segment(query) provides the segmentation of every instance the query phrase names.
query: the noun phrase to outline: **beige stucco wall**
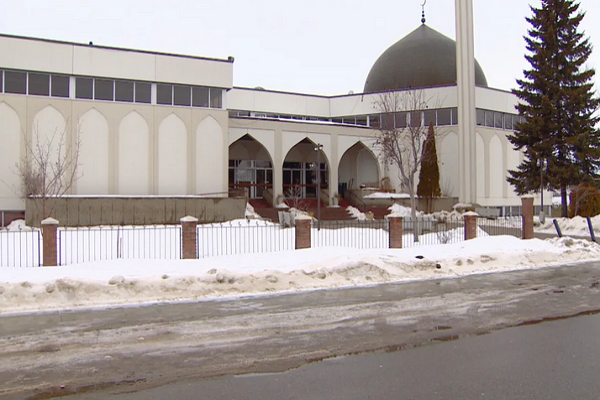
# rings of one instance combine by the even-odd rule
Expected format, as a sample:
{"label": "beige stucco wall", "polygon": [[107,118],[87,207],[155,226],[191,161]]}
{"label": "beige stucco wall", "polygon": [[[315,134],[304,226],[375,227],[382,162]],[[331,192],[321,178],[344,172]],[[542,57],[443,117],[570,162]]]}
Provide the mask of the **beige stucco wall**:
{"label": "beige stucco wall", "polygon": [[179,83],[195,85],[231,88],[233,80],[233,63],[225,60],[208,59],[197,57],[179,56],[139,51],[64,43],[52,41],[0,36],[0,67],[5,68],[59,73],[71,75],[94,76],[160,82]]}
{"label": "beige stucco wall", "polygon": [[64,130],[66,141],[74,147],[78,133],[81,141],[78,178],[69,194],[102,195],[110,194],[129,195],[156,195],[160,194],[183,195],[217,193],[226,196],[227,189],[227,139],[228,119],[227,110],[184,107],[156,106],[143,104],[61,99],[46,97],[0,94],[0,123],[2,139],[2,168],[0,172],[0,209],[23,209],[23,203],[13,188],[20,186],[13,167],[25,154],[24,139],[34,143],[37,134],[42,144],[56,132],[54,153]]}

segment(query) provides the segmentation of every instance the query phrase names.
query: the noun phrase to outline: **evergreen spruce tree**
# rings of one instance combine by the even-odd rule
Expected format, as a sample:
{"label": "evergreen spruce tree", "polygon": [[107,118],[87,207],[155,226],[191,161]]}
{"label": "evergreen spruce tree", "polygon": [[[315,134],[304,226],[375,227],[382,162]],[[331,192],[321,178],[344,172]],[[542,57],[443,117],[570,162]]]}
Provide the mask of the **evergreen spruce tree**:
{"label": "evergreen spruce tree", "polygon": [[441,196],[440,181],[440,175],[437,154],[434,128],[433,123],[431,123],[424,143],[423,145],[421,166],[419,176],[419,182],[417,188],[417,195],[426,199],[428,212],[433,212],[433,198]]}
{"label": "evergreen spruce tree", "polygon": [[579,4],[574,0],[543,0],[540,8],[530,7],[534,16],[525,19],[532,25],[525,39],[529,54],[525,56],[532,68],[524,71],[524,79],[517,81],[519,88],[512,91],[520,100],[517,110],[524,119],[515,125],[515,133],[508,137],[515,149],[524,151],[525,159],[507,179],[520,195],[541,190],[542,181],[551,189],[561,191],[563,216],[567,217],[567,188],[598,178],[600,162],[600,133],[596,127],[600,117],[594,114],[600,103],[593,90],[594,70],[585,68],[585,63],[592,51],[591,43],[577,28],[586,13],[579,11]]}

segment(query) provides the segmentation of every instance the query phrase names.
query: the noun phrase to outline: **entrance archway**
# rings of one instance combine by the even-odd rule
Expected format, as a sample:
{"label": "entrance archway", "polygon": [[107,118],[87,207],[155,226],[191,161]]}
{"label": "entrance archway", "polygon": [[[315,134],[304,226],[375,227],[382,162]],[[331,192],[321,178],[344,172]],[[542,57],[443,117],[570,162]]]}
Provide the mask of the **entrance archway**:
{"label": "entrance archway", "polygon": [[228,177],[230,190],[241,189],[247,190],[248,194],[251,199],[259,199],[263,198],[263,193],[265,189],[272,188],[273,176],[273,165],[272,160],[268,152],[264,146],[250,135],[246,134],[229,146],[229,164]]}
{"label": "entrance archway", "polygon": [[365,187],[379,187],[379,165],[377,159],[370,149],[365,146],[362,142],[357,142],[344,153],[340,161],[338,172],[339,191],[342,196],[345,189]]}
{"label": "entrance archway", "polygon": [[[309,139],[305,138],[290,149],[284,160],[283,167],[283,189],[285,197],[313,198],[317,198],[317,192],[319,185],[321,189],[328,188],[329,180],[329,166],[327,158],[322,149],[317,150],[317,145]],[[317,177],[320,174],[320,186]]]}

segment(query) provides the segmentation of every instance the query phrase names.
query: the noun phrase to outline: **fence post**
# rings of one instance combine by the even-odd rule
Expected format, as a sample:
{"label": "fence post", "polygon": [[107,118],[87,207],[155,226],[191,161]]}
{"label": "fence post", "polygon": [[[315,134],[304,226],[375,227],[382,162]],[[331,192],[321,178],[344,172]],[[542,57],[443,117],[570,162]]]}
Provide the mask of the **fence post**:
{"label": "fence post", "polygon": [[42,226],[43,248],[43,267],[58,266],[57,254],[58,256],[57,247],[57,228],[59,221],[53,218],[47,218],[40,222]]}
{"label": "fence post", "polygon": [[198,219],[192,216],[187,216],[180,219],[182,227],[182,234],[181,238],[182,244],[182,253],[181,255],[183,259],[197,259],[197,227]]}
{"label": "fence post", "polygon": [[469,240],[477,238],[477,222],[478,214],[474,212],[467,212],[463,214],[465,226],[464,235],[464,240]]}
{"label": "fence post", "polygon": [[403,248],[403,216],[400,214],[391,214],[387,216],[389,223],[389,248]]}
{"label": "fence post", "polygon": [[521,196],[522,206],[522,239],[533,239],[534,235],[534,229],[533,219],[534,213],[533,196],[529,195]]}
{"label": "fence post", "polygon": [[311,248],[311,225],[312,217],[304,215],[300,215],[295,218],[295,249],[300,249]]}

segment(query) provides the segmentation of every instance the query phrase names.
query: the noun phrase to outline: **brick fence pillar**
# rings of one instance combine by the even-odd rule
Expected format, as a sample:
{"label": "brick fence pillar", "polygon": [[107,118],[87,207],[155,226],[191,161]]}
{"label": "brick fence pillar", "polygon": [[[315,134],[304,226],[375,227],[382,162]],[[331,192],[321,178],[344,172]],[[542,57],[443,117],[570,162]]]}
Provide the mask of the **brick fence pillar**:
{"label": "brick fence pillar", "polygon": [[534,207],[533,196],[524,196],[521,198],[522,204],[522,239],[532,239],[534,236],[534,223],[533,225]]}
{"label": "brick fence pillar", "polygon": [[463,214],[465,226],[464,235],[465,240],[475,239],[477,236],[477,222],[478,214],[474,212],[467,212]]}
{"label": "brick fence pillar", "polygon": [[389,224],[389,248],[403,248],[403,219],[402,215],[398,214],[391,214],[387,216]]}
{"label": "brick fence pillar", "polygon": [[311,225],[312,217],[304,215],[300,215],[295,218],[295,249],[300,249],[311,248]]}
{"label": "brick fence pillar", "polygon": [[182,234],[181,238],[182,244],[182,255],[181,255],[183,259],[197,259],[197,227],[198,219],[191,216],[187,216],[180,219],[182,227]]}
{"label": "brick fence pillar", "polygon": [[40,222],[42,226],[43,248],[43,267],[58,266],[57,237],[57,228],[59,221],[53,218],[47,218]]}

